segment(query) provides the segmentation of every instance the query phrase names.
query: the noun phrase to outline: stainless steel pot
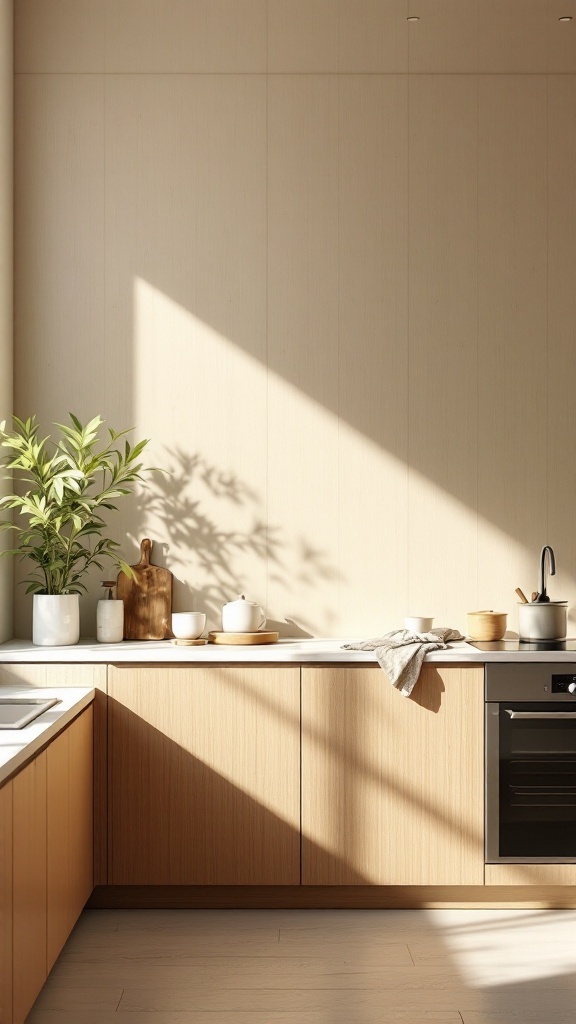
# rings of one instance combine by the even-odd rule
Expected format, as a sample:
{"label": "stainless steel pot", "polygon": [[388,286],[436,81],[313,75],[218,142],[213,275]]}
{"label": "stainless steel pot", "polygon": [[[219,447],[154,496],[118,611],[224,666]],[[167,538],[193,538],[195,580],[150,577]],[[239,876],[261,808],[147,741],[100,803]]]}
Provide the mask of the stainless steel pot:
{"label": "stainless steel pot", "polygon": [[567,609],[568,603],[564,601],[549,602],[542,602],[518,603],[518,613],[519,635],[520,640],[557,640],[566,638],[567,626]]}

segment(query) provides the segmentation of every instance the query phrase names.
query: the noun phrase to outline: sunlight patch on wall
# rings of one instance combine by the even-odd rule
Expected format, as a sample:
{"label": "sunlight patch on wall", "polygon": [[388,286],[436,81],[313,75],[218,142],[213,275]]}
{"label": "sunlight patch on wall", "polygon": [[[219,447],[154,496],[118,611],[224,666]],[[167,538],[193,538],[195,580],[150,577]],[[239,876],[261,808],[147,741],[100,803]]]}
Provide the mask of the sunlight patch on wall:
{"label": "sunlight patch on wall", "polygon": [[139,500],[138,515],[126,526],[134,542],[148,533],[157,540],[155,558],[176,572],[175,606],[207,609],[211,625],[218,625],[221,604],[243,592],[264,605],[270,619],[284,624],[288,636],[300,629],[315,635],[377,635],[401,624],[405,614],[434,614],[437,624],[466,628],[465,612],[478,607],[477,552],[481,543],[505,549],[511,568],[495,586],[491,601],[507,598],[515,565],[527,554],[499,530],[479,522],[475,510],[374,441],[265,364],[266,347],[258,359],[141,277],[134,280],[134,413],[138,434],[153,438],[148,462],[169,470],[150,479]]}

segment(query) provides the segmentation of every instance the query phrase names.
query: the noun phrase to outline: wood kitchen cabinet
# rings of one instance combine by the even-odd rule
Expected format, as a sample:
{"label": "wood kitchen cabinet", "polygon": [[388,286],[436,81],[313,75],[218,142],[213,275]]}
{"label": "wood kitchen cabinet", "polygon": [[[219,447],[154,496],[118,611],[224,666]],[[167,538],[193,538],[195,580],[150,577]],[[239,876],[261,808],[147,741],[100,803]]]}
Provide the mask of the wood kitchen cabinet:
{"label": "wood kitchen cabinet", "polygon": [[10,1022],[12,1018],[12,817],[13,797],[12,784],[9,782],[0,789],[0,1022]]}
{"label": "wood kitchen cabinet", "polygon": [[93,784],[93,713],[91,705],[7,783],[0,788],[0,1024],[23,1024],[93,888],[92,790]]}
{"label": "wood kitchen cabinet", "polygon": [[410,699],[404,698],[390,685],[379,667],[302,668],[302,883],[306,885],[482,885],[484,878],[483,825],[483,667],[426,665]]}
{"label": "wood kitchen cabinet", "polygon": [[299,667],[209,667],[117,665],[109,667],[109,883],[119,885],[297,885],[300,881],[300,676]]}
{"label": "wood kitchen cabinet", "polygon": [[46,942],[47,909],[46,790],[46,750],[14,777],[12,782],[13,792],[13,899],[12,938],[13,960],[13,1024],[23,1023],[47,977]]}
{"label": "wood kitchen cabinet", "polygon": [[93,889],[93,795],[92,791],[93,737],[93,708],[89,708],[52,742],[46,751],[47,769],[47,841],[47,971],[50,971],[78,918]]}

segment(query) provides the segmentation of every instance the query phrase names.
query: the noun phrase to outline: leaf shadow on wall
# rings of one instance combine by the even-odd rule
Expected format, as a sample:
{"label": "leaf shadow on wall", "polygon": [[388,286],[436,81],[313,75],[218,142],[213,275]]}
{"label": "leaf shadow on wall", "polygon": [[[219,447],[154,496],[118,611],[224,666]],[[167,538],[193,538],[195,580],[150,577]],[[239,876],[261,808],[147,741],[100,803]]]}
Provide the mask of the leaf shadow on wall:
{"label": "leaf shadow on wall", "polygon": [[[194,607],[206,612],[209,622],[219,626],[222,605],[246,591],[247,586],[240,562],[248,560],[267,567],[269,579],[280,584],[292,579],[300,588],[311,589],[321,582],[338,582],[339,575],[326,553],[313,547],[303,536],[293,541],[281,527],[266,522],[261,512],[262,503],[258,494],[235,473],[220,469],[197,452],[193,453],[178,449],[165,449],[162,459],[168,471],[151,474],[140,494],[134,511],[142,530],[148,530],[150,522],[158,524],[158,531],[167,541],[154,547],[153,561],[174,571],[174,607]],[[303,619],[297,608],[282,621],[268,618],[267,627],[290,637],[310,637],[318,627],[317,623]],[[237,521],[250,524],[239,529],[224,526],[235,518],[229,514],[237,509]],[[194,575],[200,582],[196,588],[189,583],[191,563]],[[139,543],[138,529],[132,524],[133,541]]]}

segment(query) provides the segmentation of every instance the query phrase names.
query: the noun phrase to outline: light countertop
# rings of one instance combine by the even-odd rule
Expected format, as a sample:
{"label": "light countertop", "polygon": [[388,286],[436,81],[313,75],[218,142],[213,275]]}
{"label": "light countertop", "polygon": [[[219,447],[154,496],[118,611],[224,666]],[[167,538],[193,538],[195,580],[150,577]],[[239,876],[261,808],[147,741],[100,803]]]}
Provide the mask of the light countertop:
{"label": "light countertop", "polygon": [[0,730],[0,785],[27,762],[62,730],[71,721],[94,700],[95,693],[94,689],[76,687],[42,688],[22,684],[14,685],[0,685],[0,697],[14,697],[57,698],[59,703],[50,708],[26,727],[16,730]]}
{"label": "light countertop", "polygon": [[[281,639],[277,644],[242,646],[207,645],[190,647],[175,645],[169,641],[127,641],[117,644],[101,644],[92,639],[82,639],[78,645],[59,647],[39,647],[26,640],[14,640],[0,645],[0,663],[160,663],[194,663],[198,664],[223,663],[341,663],[376,663],[374,652],[354,651],[342,649],[346,639]],[[435,652],[427,656],[426,661],[433,663],[470,663],[521,662],[576,663],[576,651],[483,652],[465,642],[449,644],[449,649]]]}

